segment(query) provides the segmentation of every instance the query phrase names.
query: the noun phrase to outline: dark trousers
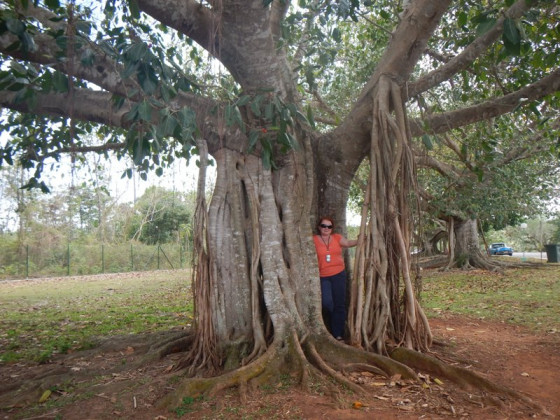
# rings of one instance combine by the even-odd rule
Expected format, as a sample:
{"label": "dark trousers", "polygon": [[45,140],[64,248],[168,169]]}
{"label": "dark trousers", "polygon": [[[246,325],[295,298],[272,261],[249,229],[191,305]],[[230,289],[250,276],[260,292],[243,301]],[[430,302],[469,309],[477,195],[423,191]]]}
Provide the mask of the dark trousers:
{"label": "dark trousers", "polygon": [[322,307],[326,325],[334,337],[344,337],[346,317],[346,307],[345,303],[346,297],[346,273],[343,269],[343,271],[335,275],[327,277],[321,277]]}

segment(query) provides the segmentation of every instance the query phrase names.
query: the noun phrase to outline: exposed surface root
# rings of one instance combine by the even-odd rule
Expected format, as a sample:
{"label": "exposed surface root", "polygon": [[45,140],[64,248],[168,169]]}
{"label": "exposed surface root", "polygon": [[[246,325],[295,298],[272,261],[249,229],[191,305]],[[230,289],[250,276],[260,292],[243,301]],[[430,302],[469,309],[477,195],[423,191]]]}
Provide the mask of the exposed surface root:
{"label": "exposed surface root", "polygon": [[367,372],[378,375],[388,378],[389,377],[386,372],[374,366],[368,364],[360,363],[354,363],[343,366],[343,373],[348,376],[350,374],[356,372]]}
{"label": "exposed surface root", "polygon": [[391,353],[391,357],[418,371],[428,373],[441,379],[445,379],[465,389],[486,392],[493,394],[486,397],[487,403],[502,405],[500,398],[505,397],[510,397],[518,401],[524,402],[527,406],[538,410],[542,413],[546,413],[545,409],[528,397],[512,389],[490,381],[476,373],[470,370],[460,367],[448,364],[428,355],[404,348],[396,348]]}
{"label": "exposed surface root", "polygon": [[[451,354],[446,363],[424,355],[401,349],[393,353],[401,362],[371,354],[324,337],[311,335],[299,340],[293,335],[291,339],[271,346],[269,351],[249,365],[213,378],[194,378],[178,377],[172,368],[180,358],[181,354],[170,354],[162,359],[140,366],[138,362],[146,359],[146,354],[160,352],[163,347],[171,348],[178,335],[187,332],[175,330],[170,334],[155,334],[148,336],[115,338],[103,342],[104,353],[98,348],[61,356],[48,365],[24,366],[10,369],[13,375],[0,377],[0,409],[5,416],[20,413],[22,418],[31,418],[48,411],[44,417],[78,418],[70,414],[85,410],[99,410],[97,416],[92,412],[92,418],[110,418],[110,413],[121,418],[156,418],[159,414],[169,418],[168,409],[174,410],[184,404],[184,399],[199,401],[197,409],[225,410],[232,403],[246,408],[246,413],[255,413],[255,400],[262,403],[261,407],[270,407],[269,398],[274,397],[276,402],[286,399],[282,413],[290,412],[299,417],[294,407],[315,407],[299,418],[312,418],[320,412],[330,418],[368,419],[372,418],[395,418],[397,411],[402,418],[418,418],[421,413],[437,417],[477,415],[469,418],[508,418],[535,413],[547,413],[523,395],[494,384],[484,378],[480,379],[469,370],[456,368],[457,359]],[[37,403],[46,389],[53,391],[49,402],[57,402],[57,406]],[[162,408],[162,400],[173,386],[176,399]],[[354,400],[368,404],[361,412],[350,407]],[[450,377],[457,382],[467,380],[466,392],[453,385]],[[198,417],[213,416],[217,412],[207,410]],[[224,388],[236,388],[238,399]],[[391,412],[387,417],[379,414],[379,409]],[[298,384],[306,386],[305,390],[294,389]],[[124,410],[121,417],[113,410]],[[402,360],[418,372],[417,376]],[[342,408],[347,410],[346,415],[339,415]],[[215,394],[219,398],[201,398]],[[310,345],[316,350],[313,357]],[[436,378],[445,380],[439,385]],[[318,363],[328,368],[320,369]],[[154,342],[163,343],[155,347]]]}
{"label": "exposed surface root", "polygon": [[[364,395],[365,389],[355,382],[353,372],[365,372],[385,378],[397,377],[414,381],[418,379],[414,371],[403,364],[390,358],[374,354],[319,336],[306,337],[302,344],[295,334],[291,338],[284,341],[279,340],[272,344],[264,354],[247,365],[217,376],[184,378],[174,390],[159,402],[158,406],[170,408],[179,405],[184,397],[196,398],[203,395],[212,395],[229,388],[238,388],[241,399],[245,398],[248,390],[261,385],[270,385],[278,382],[281,376],[288,376],[298,381],[300,386],[307,387],[310,377],[321,377],[327,380],[331,379],[349,389],[358,395]],[[349,359],[356,363],[348,364]]]}

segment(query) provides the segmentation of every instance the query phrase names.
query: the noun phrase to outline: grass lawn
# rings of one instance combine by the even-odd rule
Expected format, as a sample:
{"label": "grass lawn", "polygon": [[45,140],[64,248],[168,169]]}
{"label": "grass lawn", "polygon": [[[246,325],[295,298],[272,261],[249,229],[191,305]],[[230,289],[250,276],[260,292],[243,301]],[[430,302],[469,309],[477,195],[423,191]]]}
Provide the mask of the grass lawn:
{"label": "grass lawn", "polygon": [[186,270],[115,274],[92,276],[21,280],[0,282],[0,362],[23,360],[46,361],[55,353],[62,353],[90,347],[94,337],[157,331],[180,325],[191,324],[192,300],[190,296],[190,272]]}
{"label": "grass lawn", "polygon": [[560,333],[560,264],[537,264],[532,268],[517,268],[507,269],[504,274],[493,273],[481,270],[440,272],[435,270],[424,270],[423,275],[423,291],[421,301],[422,306],[430,317],[445,313],[464,315],[482,319],[503,321],[523,325],[536,332]]}
{"label": "grass lawn", "polygon": [[[157,331],[179,326],[189,326],[192,320],[192,299],[190,293],[190,272],[185,270],[99,275],[95,276],[37,279],[0,282],[0,362],[12,362],[20,360],[47,361],[53,354],[73,351],[90,347],[96,337]],[[544,263],[530,268],[507,269],[505,274],[492,273],[479,270],[442,272],[435,270],[424,270],[421,303],[430,318],[446,314],[466,315],[477,318],[509,322],[527,326],[536,332],[558,334],[560,330],[560,265]]]}

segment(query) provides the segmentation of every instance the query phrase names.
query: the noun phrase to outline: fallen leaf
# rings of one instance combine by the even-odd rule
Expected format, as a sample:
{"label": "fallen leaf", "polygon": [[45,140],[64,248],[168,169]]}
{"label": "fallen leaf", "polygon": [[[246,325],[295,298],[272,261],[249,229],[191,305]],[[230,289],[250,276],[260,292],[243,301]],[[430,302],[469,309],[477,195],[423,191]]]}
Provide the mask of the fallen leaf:
{"label": "fallen leaf", "polygon": [[39,398],[39,403],[44,403],[50,396],[52,392],[50,391],[52,390],[48,390],[44,391],[40,399]]}
{"label": "fallen leaf", "polygon": [[353,404],[353,408],[358,409],[362,408],[364,404],[359,401],[355,401]]}
{"label": "fallen leaf", "polygon": [[433,380],[436,384],[441,385],[445,384],[440,380],[438,378],[434,378]]}
{"label": "fallen leaf", "polygon": [[524,372],[520,374],[522,375],[520,376],[529,377],[530,375],[528,373]]}
{"label": "fallen leaf", "polygon": [[370,386],[384,386],[387,384],[384,382],[372,382],[367,384]]}

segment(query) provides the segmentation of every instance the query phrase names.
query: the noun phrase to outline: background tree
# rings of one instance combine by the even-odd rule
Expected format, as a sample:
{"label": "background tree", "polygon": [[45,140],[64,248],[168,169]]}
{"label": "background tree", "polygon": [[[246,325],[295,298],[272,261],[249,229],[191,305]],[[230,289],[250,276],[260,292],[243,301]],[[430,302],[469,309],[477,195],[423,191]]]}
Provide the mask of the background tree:
{"label": "background tree", "polygon": [[[487,260],[478,236],[479,230],[487,231],[491,228],[498,230],[510,225],[517,225],[524,217],[533,217],[546,211],[546,205],[553,196],[555,186],[560,180],[556,156],[553,152],[556,146],[556,140],[550,136],[535,135],[530,126],[519,127],[516,121],[505,117],[494,119],[491,124],[476,125],[474,132],[461,131],[457,133],[449,133],[429,145],[430,150],[416,156],[419,169],[419,183],[422,189],[422,209],[430,213],[432,218],[446,222],[449,235],[453,235],[449,266],[456,265],[459,261],[464,267],[477,266],[491,269],[494,263]],[[545,129],[547,134],[557,132],[553,124]],[[431,234],[437,236],[439,229]]]}
{"label": "background tree", "polygon": [[129,227],[129,237],[148,244],[175,243],[180,243],[184,244],[185,237],[181,236],[181,232],[184,228],[192,223],[192,210],[193,204],[189,204],[181,194],[160,187],[152,186],[147,189],[134,206],[136,211]]}
{"label": "background tree", "polygon": [[[195,280],[197,322],[193,339],[180,341],[191,349],[186,359],[194,371],[229,371],[217,379],[186,381],[169,400],[175,402],[194,389],[264,381],[285,369],[292,369],[304,380],[321,370],[356,390],[356,386],[337,373],[349,358],[378,366],[388,375],[414,376],[412,371],[392,359],[339,344],[328,335],[321,318],[317,263],[311,239],[313,225],[319,215],[330,214],[344,227],[349,185],[362,160],[369,158],[370,166],[349,318],[350,340],[365,349],[389,355],[388,343],[419,349],[430,346],[430,328],[414,293],[410,260],[411,216],[408,200],[416,185],[412,138],[435,135],[531,106],[551,97],[560,88],[560,74],[555,61],[557,8],[549,2],[510,1],[487,3],[415,0],[403,7],[393,2],[299,2],[299,8],[290,8],[288,2],[196,2],[192,0],[131,0],[128,7],[109,1],[99,11],[51,0],[43,2],[12,1],[4,6],[0,26],[0,49],[4,60],[0,83],[2,106],[18,112],[8,114],[5,126],[13,139],[1,150],[0,163],[18,161],[36,171],[27,186],[47,189],[39,177],[48,159],[67,153],[89,152],[129,154],[143,178],[151,168],[158,174],[178,157],[186,158],[206,148],[217,164],[216,186],[207,212],[200,211],[201,240]],[[369,73],[363,65],[358,89],[349,88],[348,108],[334,118],[335,128],[314,131],[314,113],[323,118],[319,72],[328,81],[345,68],[333,53],[343,46],[345,21],[366,21],[374,30],[363,33],[383,39],[378,43],[355,37],[364,44]],[[209,68],[215,82],[208,87],[209,76],[199,80],[202,49],[222,65]],[[81,135],[92,131],[95,124],[101,124],[99,145],[84,144]],[[445,103],[428,100],[454,90]],[[185,40],[185,48],[174,45],[174,36]],[[196,209],[206,208],[202,199]]]}

